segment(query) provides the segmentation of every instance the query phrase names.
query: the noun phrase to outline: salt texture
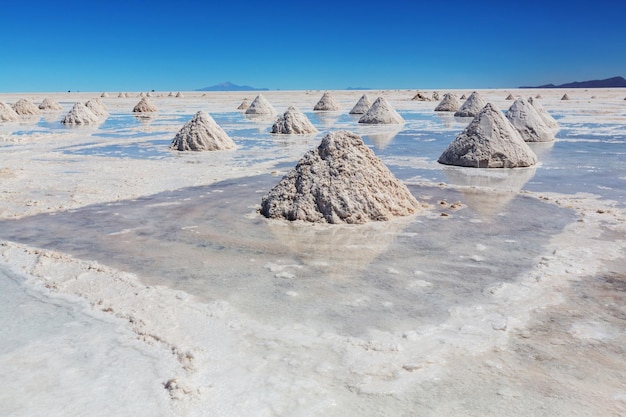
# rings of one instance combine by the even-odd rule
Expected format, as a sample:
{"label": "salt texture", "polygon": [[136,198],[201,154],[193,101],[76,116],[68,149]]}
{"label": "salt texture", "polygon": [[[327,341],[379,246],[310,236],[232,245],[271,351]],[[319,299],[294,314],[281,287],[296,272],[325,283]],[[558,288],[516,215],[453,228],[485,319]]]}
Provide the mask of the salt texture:
{"label": "salt texture", "polygon": [[157,112],[158,110],[156,106],[147,98],[143,97],[140,101],[133,109],[133,112]]}
{"label": "salt texture", "polygon": [[19,120],[19,116],[12,107],[3,102],[0,101],[0,122],[15,121]]}
{"label": "salt texture", "polygon": [[365,145],[360,137],[348,131],[329,132],[317,148],[306,153],[297,164],[262,200],[261,214],[269,218],[326,223],[346,223],[357,224],[373,221],[384,221],[396,216],[405,216],[413,214],[418,210],[419,204],[404,184],[395,177],[378,157]]}
{"label": "salt texture", "polygon": [[536,155],[524,141],[518,132],[495,106],[488,103],[466,128],[450,144],[438,159],[441,164],[483,168],[503,168],[526,167],[537,163]]}
{"label": "salt texture", "polygon": [[94,98],[89,100],[85,103],[85,106],[91,110],[96,116],[103,117],[109,116],[109,112],[107,108],[102,101],[98,98]]}
{"label": "salt texture", "polygon": [[44,98],[44,100],[40,103],[38,107],[39,109],[44,111],[49,110],[51,111],[62,110],[62,106],[55,100],[51,98]]}
{"label": "salt texture", "polygon": [[246,98],[245,100],[245,97],[241,104],[236,108],[239,110],[245,110],[249,108],[249,104]]}
{"label": "salt texture", "polygon": [[403,124],[404,120],[384,97],[379,97],[372,105],[368,111],[359,119],[358,123],[369,124]]}
{"label": "salt texture", "polygon": [[487,104],[480,94],[478,92],[474,91],[461,106],[458,111],[455,112],[454,116],[459,117],[475,117],[484,107]]}
{"label": "salt texture", "polygon": [[36,115],[41,113],[40,111],[33,103],[26,99],[19,99],[13,106],[14,111],[19,115]]}
{"label": "salt texture", "polygon": [[543,120],[546,125],[556,133],[560,128],[559,124],[548,112],[540,103],[539,101],[530,97],[528,101],[535,109],[539,114]]}
{"label": "salt texture", "polygon": [[62,124],[71,125],[78,125],[98,123],[99,119],[91,110],[81,103],[76,103],[73,107],[65,116],[61,121]]}
{"label": "salt texture", "polygon": [[456,112],[460,107],[460,102],[454,93],[446,93],[441,101],[433,111],[437,111]]}
{"label": "salt texture", "polygon": [[525,99],[519,97],[511,106],[506,113],[506,117],[519,132],[525,142],[547,142],[555,140],[553,131],[544,121],[544,120],[534,107]]}
{"label": "salt texture", "polygon": [[284,134],[308,134],[317,133],[318,131],[309,120],[306,115],[296,108],[291,105],[284,114],[279,117],[272,127],[271,133]]}
{"label": "salt texture", "polygon": [[198,111],[194,117],[181,128],[170,145],[170,149],[181,151],[211,151],[232,149],[236,147],[235,143],[213,119],[209,114],[203,111]]}
{"label": "salt texture", "polygon": [[323,95],[314,107],[314,111],[337,111],[341,109],[340,105],[336,102],[333,96],[327,92],[323,94]]}
{"label": "salt texture", "polygon": [[268,102],[262,94],[259,94],[253,101],[245,112],[245,114],[250,115],[273,115],[277,113],[273,106]]}
{"label": "salt texture", "polygon": [[371,100],[369,98],[366,94],[363,94],[359,100],[355,105],[350,111],[349,114],[364,114],[368,111],[372,104]]}

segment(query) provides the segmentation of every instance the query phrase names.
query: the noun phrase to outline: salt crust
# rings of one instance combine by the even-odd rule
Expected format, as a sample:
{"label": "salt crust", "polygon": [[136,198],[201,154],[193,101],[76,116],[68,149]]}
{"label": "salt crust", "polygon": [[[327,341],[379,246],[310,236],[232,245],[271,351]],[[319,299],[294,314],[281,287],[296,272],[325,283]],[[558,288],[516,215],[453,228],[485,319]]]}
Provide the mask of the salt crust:
{"label": "salt crust", "polygon": [[0,122],[4,122],[15,121],[19,120],[19,116],[12,107],[5,103],[0,101]]}
{"label": "salt crust", "polygon": [[73,107],[65,116],[61,121],[62,124],[71,125],[77,125],[94,124],[99,122],[99,118],[88,108],[84,104],[80,103],[76,103]]}
{"label": "salt crust", "polygon": [[368,111],[372,104],[371,100],[369,98],[366,94],[363,94],[354,107],[350,110],[349,114],[364,114]]}
{"label": "salt crust", "polygon": [[198,111],[194,117],[182,127],[173,140],[169,149],[181,151],[209,151],[226,150],[235,148],[236,144],[214,120],[209,114],[203,111]]}
{"label": "salt crust", "polygon": [[342,109],[331,94],[326,91],[314,107],[313,111],[338,111]]}
{"label": "salt crust", "polygon": [[42,112],[30,101],[26,99],[19,99],[13,106],[14,111],[19,115],[36,115]]}
{"label": "salt crust", "polygon": [[259,94],[253,101],[250,105],[245,112],[245,114],[250,115],[274,115],[277,113],[273,106],[268,102],[262,94]]}
{"label": "salt crust", "polygon": [[545,123],[544,119],[535,108],[533,105],[523,98],[519,98],[513,103],[507,111],[505,116],[514,127],[518,130],[524,141],[529,142],[549,142],[554,140],[554,131]]}
{"label": "salt crust", "polygon": [[41,110],[46,111],[46,110],[53,111],[62,110],[62,106],[55,100],[53,98],[49,98],[47,97],[39,104],[38,108]]}
{"label": "salt crust", "polygon": [[504,168],[527,167],[536,164],[537,159],[534,153],[524,141],[518,132],[495,106],[488,103],[466,128],[450,144],[438,159],[441,164],[481,168]]}
{"label": "salt crust", "polygon": [[407,188],[393,175],[379,158],[365,145],[360,137],[348,131],[330,132],[324,137],[317,148],[306,153],[292,170],[262,199],[261,214],[269,218],[291,220],[303,220],[309,222],[358,224],[367,222],[388,220],[396,216],[407,216],[417,212],[419,204]]}
{"label": "salt crust", "polygon": [[271,129],[271,133],[280,134],[310,134],[317,133],[318,131],[305,114],[293,106],[290,106],[285,113],[278,117],[277,121],[274,124]]}
{"label": "salt crust", "polygon": [[459,100],[454,93],[446,93],[441,101],[434,110],[435,111],[455,112],[459,109],[461,104]]}
{"label": "salt crust", "polygon": [[454,114],[454,116],[459,117],[475,117],[484,107],[487,104],[480,94],[478,92],[474,91]]}
{"label": "salt crust", "polygon": [[158,110],[156,106],[147,98],[143,97],[139,102],[133,109],[133,112],[157,112]]}
{"label": "salt crust", "polygon": [[404,119],[400,116],[387,100],[383,97],[379,97],[374,102],[368,111],[359,119],[358,123],[369,124],[401,124],[405,123]]}

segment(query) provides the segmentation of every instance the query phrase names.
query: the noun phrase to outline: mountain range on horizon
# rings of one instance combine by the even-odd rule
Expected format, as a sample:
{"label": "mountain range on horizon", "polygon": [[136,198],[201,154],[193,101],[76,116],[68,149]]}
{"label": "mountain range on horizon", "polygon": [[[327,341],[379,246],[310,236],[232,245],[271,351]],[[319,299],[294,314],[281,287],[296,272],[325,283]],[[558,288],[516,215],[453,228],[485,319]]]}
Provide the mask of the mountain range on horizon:
{"label": "mountain range on horizon", "polygon": [[195,91],[268,91],[268,88],[257,88],[245,85],[237,85],[227,81],[212,86],[200,88]]}
{"label": "mountain range on horizon", "polygon": [[539,86],[523,86],[518,88],[607,88],[626,87],[626,79],[620,76],[616,76],[611,78],[599,80],[593,80],[578,82],[572,82],[559,85],[552,84],[548,84]]}

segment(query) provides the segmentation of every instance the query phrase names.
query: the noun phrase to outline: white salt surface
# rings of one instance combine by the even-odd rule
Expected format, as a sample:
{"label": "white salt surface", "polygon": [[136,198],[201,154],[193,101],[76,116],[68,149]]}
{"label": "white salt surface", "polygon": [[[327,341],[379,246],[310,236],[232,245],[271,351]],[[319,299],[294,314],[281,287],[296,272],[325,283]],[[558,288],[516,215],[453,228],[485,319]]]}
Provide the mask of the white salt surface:
{"label": "white salt surface", "polygon": [[[0,384],[0,415],[17,416],[45,415],[124,416],[284,415],[373,416],[385,415],[514,416],[626,415],[624,310],[626,168],[621,157],[626,153],[623,91],[593,90],[598,99],[560,101],[562,90],[541,90],[541,104],[562,126],[553,144],[531,144],[539,159],[537,168],[489,173],[437,164],[437,157],[468,122],[432,112],[432,103],[411,101],[412,91],[371,93],[384,96],[406,121],[401,130],[374,130],[346,114],[335,115],[332,122],[306,114],[321,133],[310,138],[270,135],[271,124],[255,124],[235,109],[242,99],[237,93],[186,93],[180,98],[154,98],[160,111],[148,118],[130,114],[137,98],[102,98],[111,115],[101,125],[68,130],[59,123],[61,114],[34,124],[0,123],[0,269]],[[431,204],[430,215],[362,226],[314,227],[263,220],[256,211],[263,194],[330,130],[354,130],[421,201]],[[179,126],[200,110],[209,112],[239,146],[235,152],[180,155],[167,149]],[[266,92],[267,98],[279,108],[310,106],[312,96],[302,92]],[[66,108],[95,94],[60,93],[52,96]],[[503,90],[480,91],[485,99],[505,109]],[[332,92],[346,109],[362,95],[356,92]],[[40,102],[42,95],[3,95],[0,101],[13,103],[24,97]],[[390,134],[384,147],[375,146],[375,134]],[[513,93],[525,97],[539,92],[527,90]]]}

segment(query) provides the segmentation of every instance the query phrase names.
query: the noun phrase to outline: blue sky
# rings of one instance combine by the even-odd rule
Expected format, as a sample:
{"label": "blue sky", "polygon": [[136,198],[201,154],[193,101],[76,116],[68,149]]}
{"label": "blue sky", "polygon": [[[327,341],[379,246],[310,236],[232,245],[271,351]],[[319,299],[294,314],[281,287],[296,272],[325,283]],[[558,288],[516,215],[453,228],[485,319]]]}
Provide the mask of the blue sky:
{"label": "blue sky", "polygon": [[7,1],[0,9],[0,92],[55,91],[99,91],[192,90],[226,81],[271,89],[339,89],[349,87],[397,89],[466,88],[503,88],[626,76],[626,3],[616,0],[555,2],[530,0],[522,1],[406,1],[386,0],[377,2],[326,0],[305,3],[273,0],[222,2],[180,0],[175,2],[119,0],[101,1]]}

